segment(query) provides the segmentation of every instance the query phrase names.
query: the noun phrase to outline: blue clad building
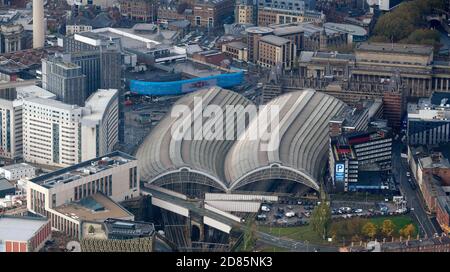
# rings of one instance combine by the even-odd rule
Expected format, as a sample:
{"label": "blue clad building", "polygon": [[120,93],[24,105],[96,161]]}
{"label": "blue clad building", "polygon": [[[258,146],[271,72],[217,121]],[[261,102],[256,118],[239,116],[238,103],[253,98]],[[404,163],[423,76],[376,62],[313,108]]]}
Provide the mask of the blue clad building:
{"label": "blue clad building", "polygon": [[242,72],[235,72],[237,73],[222,74],[205,77],[177,81],[163,82],[153,82],[134,80],[130,80],[130,91],[135,94],[156,96],[175,95],[179,95],[196,91],[205,88],[216,86],[224,88],[230,88],[242,84],[244,73]]}

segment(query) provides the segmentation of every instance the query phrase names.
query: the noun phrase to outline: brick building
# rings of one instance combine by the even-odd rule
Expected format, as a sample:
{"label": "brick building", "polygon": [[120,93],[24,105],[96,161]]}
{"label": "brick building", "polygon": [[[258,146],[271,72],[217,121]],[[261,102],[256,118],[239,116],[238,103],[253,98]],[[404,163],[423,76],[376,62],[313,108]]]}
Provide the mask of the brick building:
{"label": "brick building", "polygon": [[119,3],[121,15],[130,19],[138,21],[151,22],[155,21],[157,13],[158,7],[156,0],[119,0]]}
{"label": "brick building", "polygon": [[199,0],[194,3],[192,10],[193,14],[191,24],[192,26],[209,28],[213,28],[220,27],[223,23],[226,18],[233,15],[234,9],[234,0]]}

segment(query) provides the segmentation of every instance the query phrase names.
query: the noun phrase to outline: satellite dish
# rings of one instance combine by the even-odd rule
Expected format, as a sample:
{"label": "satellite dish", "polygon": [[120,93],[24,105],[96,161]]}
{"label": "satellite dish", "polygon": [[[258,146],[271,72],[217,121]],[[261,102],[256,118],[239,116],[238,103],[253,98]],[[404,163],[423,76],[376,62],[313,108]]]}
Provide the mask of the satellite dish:
{"label": "satellite dish", "polygon": [[75,241],[71,241],[67,243],[66,248],[67,252],[81,252],[81,247],[79,242]]}

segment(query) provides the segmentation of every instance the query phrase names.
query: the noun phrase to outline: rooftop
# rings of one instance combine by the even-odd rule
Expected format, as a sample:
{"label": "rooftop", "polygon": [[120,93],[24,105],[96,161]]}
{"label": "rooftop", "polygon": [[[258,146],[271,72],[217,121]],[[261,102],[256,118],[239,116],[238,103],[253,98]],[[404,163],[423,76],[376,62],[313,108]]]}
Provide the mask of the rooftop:
{"label": "rooftop", "polygon": [[26,163],[16,163],[18,164],[14,164],[1,167],[0,169],[8,171],[10,170],[14,170],[29,169],[34,168],[33,166]]}
{"label": "rooftop", "polygon": [[250,27],[245,29],[246,32],[254,34],[265,34],[272,33],[273,31],[273,29],[269,27]]}
{"label": "rooftop", "polygon": [[55,208],[55,210],[72,218],[79,221],[102,221],[108,218],[129,218],[134,216],[126,210],[121,206],[109,198],[102,194],[98,193],[81,200],[77,202],[73,202],[61,205]]}
{"label": "rooftop", "polygon": [[230,47],[232,47],[238,49],[243,49],[247,48],[247,44],[242,42],[232,42],[225,44]]}
{"label": "rooftop", "polygon": [[52,107],[62,110],[69,111],[77,109],[81,109],[79,106],[75,105],[70,105],[57,100],[41,98],[39,97],[26,97],[24,100],[24,101]]}
{"label": "rooftop", "polygon": [[5,241],[5,240],[22,241],[27,241],[34,236],[37,231],[49,221],[45,218],[35,217],[22,217],[4,216],[0,215],[0,240]]}
{"label": "rooftop", "polygon": [[268,36],[264,36],[259,40],[261,41],[272,44],[272,45],[281,46],[285,44],[290,42],[291,41],[285,38],[280,37],[273,35],[266,35]]}
{"label": "rooftop", "polygon": [[280,36],[293,34],[303,32],[304,30],[303,26],[299,25],[297,25],[295,26],[279,27],[274,29],[273,31],[274,35]]}
{"label": "rooftop", "polygon": [[37,177],[30,180],[32,182],[42,186],[46,188],[52,188],[60,183],[68,183],[83,177],[91,175],[129,162],[135,160],[135,158],[129,155],[119,151],[115,151],[102,157],[96,158],[74,165],[46,174]]}
{"label": "rooftop", "polygon": [[99,89],[90,96],[86,101],[84,108],[90,110],[89,114],[85,115],[83,113],[83,120],[89,120],[96,121],[101,120],[104,114],[112,102],[114,97],[117,97],[118,91],[117,89]]}
{"label": "rooftop", "polygon": [[17,97],[20,98],[24,98],[33,96],[48,99],[55,99],[56,95],[38,86],[34,85],[31,85],[27,86],[20,86],[16,87]]}
{"label": "rooftop", "polygon": [[407,44],[391,43],[372,43],[366,42],[368,43],[361,43],[356,46],[356,51],[382,52],[394,53],[401,54],[406,54],[427,55],[431,55],[433,52],[433,47],[424,45]]}
{"label": "rooftop", "polygon": [[105,220],[104,223],[106,231],[108,238],[116,239],[125,238],[127,239],[132,238],[136,238],[150,236],[154,234],[155,230],[153,223],[134,221],[125,220],[109,218],[110,219]]}
{"label": "rooftop", "polygon": [[15,188],[8,180],[2,177],[0,177],[0,191],[6,190],[10,190],[14,188]]}
{"label": "rooftop", "polygon": [[365,36],[368,34],[366,30],[362,27],[350,24],[341,24],[337,23],[327,22],[328,23],[324,23],[325,28],[327,28],[332,29],[336,31],[350,33],[348,34],[360,36]]}

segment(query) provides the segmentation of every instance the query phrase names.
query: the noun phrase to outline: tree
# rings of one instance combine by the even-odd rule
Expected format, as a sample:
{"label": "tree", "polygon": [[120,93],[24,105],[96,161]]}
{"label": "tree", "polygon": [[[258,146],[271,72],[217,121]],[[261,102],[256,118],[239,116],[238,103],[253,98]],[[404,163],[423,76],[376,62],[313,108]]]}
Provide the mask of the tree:
{"label": "tree", "polygon": [[365,224],[362,229],[362,234],[363,234],[368,237],[372,239],[376,236],[378,229],[377,231],[377,226],[373,223],[371,222],[369,222]]}
{"label": "tree", "polygon": [[316,206],[311,215],[310,225],[313,227],[311,228],[325,239],[330,226],[331,220],[331,211],[329,206],[327,202],[326,201],[322,201],[320,205]]}
{"label": "tree", "polygon": [[407,238],[413,236],[416,231],[416,230],[413,224],[409,224],[404,227],[405,228],[400,229],[399,233],[402,237]]}
{"label": "tree", "polygon": [[391,221],[393,220],[384,220],[382,224],[381,231],[383,234],[383,235],[387,237],[391,237],[394,232],[395,228],[395,224]]}
{"label": "tree", "polygon": [[88,232],[91,233],[95,233],[95,228],[92,226],[94,225],[90,225],[88,229]]}

